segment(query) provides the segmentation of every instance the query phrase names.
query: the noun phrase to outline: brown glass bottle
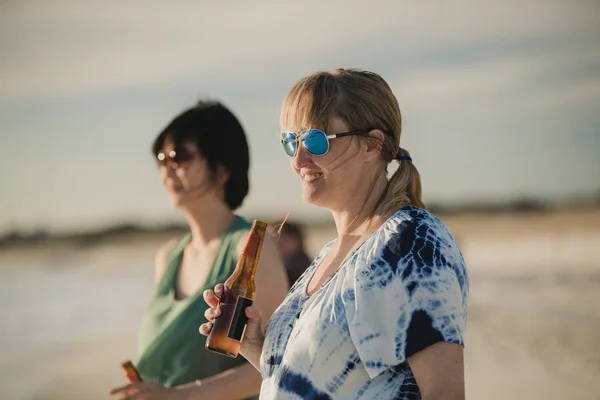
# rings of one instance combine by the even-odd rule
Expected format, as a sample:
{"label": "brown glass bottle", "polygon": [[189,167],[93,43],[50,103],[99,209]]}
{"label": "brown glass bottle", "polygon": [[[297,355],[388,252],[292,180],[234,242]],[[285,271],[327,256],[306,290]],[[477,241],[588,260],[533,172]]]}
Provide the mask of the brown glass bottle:
{"label": "brown glass bottle", "polygon": [[141,382],[142,380],[137,370],[131,361],[127,360],[121,364],[121,366],[126,377],[130,383],[135,382]]}
{"label": "brown glass bottle", "polygon": [[235,358],[238,354],[242,338],[243,338],[247,322],[247,317],[244,310],[253,304],[256,291],[254,278],[258,264],[266,230],[267,224],[255,219],[249,234],[244,248],[233,273],[224,283],[224,290],[219,303],[221,314],[214,320],[211,332],[207,338],[205,348],[223,355]]}

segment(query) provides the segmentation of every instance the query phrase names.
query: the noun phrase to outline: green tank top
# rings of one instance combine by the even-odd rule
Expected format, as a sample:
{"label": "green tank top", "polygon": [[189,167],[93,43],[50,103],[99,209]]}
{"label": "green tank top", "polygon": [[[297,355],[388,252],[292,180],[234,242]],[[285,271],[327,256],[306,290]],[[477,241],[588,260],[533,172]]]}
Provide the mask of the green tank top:
{"label": "green tank top", "polygon": [[[177,272],[182,259],[184,247],[191,239],[191,233],[185,234],[173,248],[166,269],[146,312],[142,319],[139,334],[139,349],[140,357],[136,366],[143,379],[157,382],[168,387],[172,387],[209,377],[248,362],[241,355],[234,359],[208,351],[204,348],[206,337],[198,333],[199,326],[206,321],[204,313],[208,307],[203,298],[203,292],[226,280],[234,271],[237,260],[236,249],[241,238],[251,227],[251,223],[240,217],[236,218],[223,236],[211,270],[203,286],[192,296],[178,301],[175,296],[175,288]],[[257,395],[249,399],[259,399]]]}

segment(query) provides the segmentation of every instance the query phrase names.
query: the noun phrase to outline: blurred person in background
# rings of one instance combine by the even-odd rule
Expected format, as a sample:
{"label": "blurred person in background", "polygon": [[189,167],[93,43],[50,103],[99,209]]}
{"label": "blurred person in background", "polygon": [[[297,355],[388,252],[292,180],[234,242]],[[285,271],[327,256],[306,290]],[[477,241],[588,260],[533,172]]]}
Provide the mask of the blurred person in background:
{"label": "blurred person in background", "polygon": [[[263,329],[260,305],[246,308],[249,320],[240,351],[262,374],[261,399],[465,399],[463,352],[469,282],[463,256],[453,236],[439,219],[427,211],[421,197],[421,177],[407,151],[400,147],[402,120],[398,102],[388,84],[377,74],[357,69],[338,69],[332,72],[317,72],[298,81],[284,101],[281,117],[281,143],[290,160],[292,170],[301,180],[304,201],[331,210],[339,236],[325,245],[306,272],[294,286]],[[224,287],[220,284],[205,293],[205,299],[211,308],[206,311],[207,322],[199,327],[204,336],[210,333],[213,319],[221,313],[216,305]],[[387,166],[394,160],[400,164],[388,181]]]}
{"label": "blurred person in background", "polygon": [[[186,216],[190,232],[165,243],[157,252],[155,262],[155,277],[156,291],[142,320],[139,335],[140,356],[136,366],[144,382],[125,385],[110,392],[124,399],[188,399],[191,395],[195,399],[236,399],[255,398],[260,389],[261,375],[242,357],[228,358],[205,349],[205,337],[198,334],[198,327],[203,321],[207,305],[203,299],[202,292],[227,279],[233,272],[252,223],[234,213],[244,200],[249,190],[249,151],[244,130],[234,115],[219,102],[202,102],[178,115],[156,138],[152,150],[158,165],[160,179],[170,197],[172,204]],[[256,302],[268,317],[282,301],[289,287],[284,267],[272,240],[265,240],[256,277],[257,295]]]}
{"label": "blurred person in background", "polygon": [[276,241],[276,244],[287,272],[289,281],[291,287],[296,282],[308,267],[312,260],[307,254],[305,249],[303,228],[299,222],[286,221],[273,224],[273,226],[279,227],[279,234]]}

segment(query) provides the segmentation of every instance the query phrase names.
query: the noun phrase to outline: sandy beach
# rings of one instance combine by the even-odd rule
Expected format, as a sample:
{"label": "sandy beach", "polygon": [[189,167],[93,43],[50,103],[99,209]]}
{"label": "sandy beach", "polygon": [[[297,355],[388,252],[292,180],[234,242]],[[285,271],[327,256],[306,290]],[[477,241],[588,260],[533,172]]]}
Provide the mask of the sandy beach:
{"label": "sandy beach", "polygon": [[[465,339],[467,399],[558,399],[600,399],[600,213],[600,209],[525,214],[469,215],[441,216],[458,239],[467,260],[471,282],[470,311]],[[152,263],[155,249],[167,237],[157,235],[150,237],[109,240],[84,248],[66,244],[6,247],[0,251],[0,310],[3,322],[0,331],[0,398],[4,400],[43,400],[108,399],[107,389],[124,382],[118,364],[125,359],[136,359],[136,331],[141,315],[152,292]],[[331,227],[312,228],[307,235],[309,251],[313,254],[335,233]]]}

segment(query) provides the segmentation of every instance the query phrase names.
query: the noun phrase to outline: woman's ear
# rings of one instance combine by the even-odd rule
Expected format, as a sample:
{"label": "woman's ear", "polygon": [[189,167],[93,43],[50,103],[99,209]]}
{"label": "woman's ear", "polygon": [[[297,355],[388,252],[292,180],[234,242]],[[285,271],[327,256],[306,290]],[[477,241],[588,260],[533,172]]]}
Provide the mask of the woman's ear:
{"label": "woman's ear", "polygon": [[224,167],[221,165],[219,165],[216,172],[215,179],[216,182],[221,185],[225,185],[229,179],[230,175],[229,171]]}
{"label": "woman's ear", "polygon": [[384,141],[384,133],[379,129],[374,129],[369,132],[367,140],[364,141],[366,145],[366,151],[367,157],[369,161],[376,160],[380,160]]}

